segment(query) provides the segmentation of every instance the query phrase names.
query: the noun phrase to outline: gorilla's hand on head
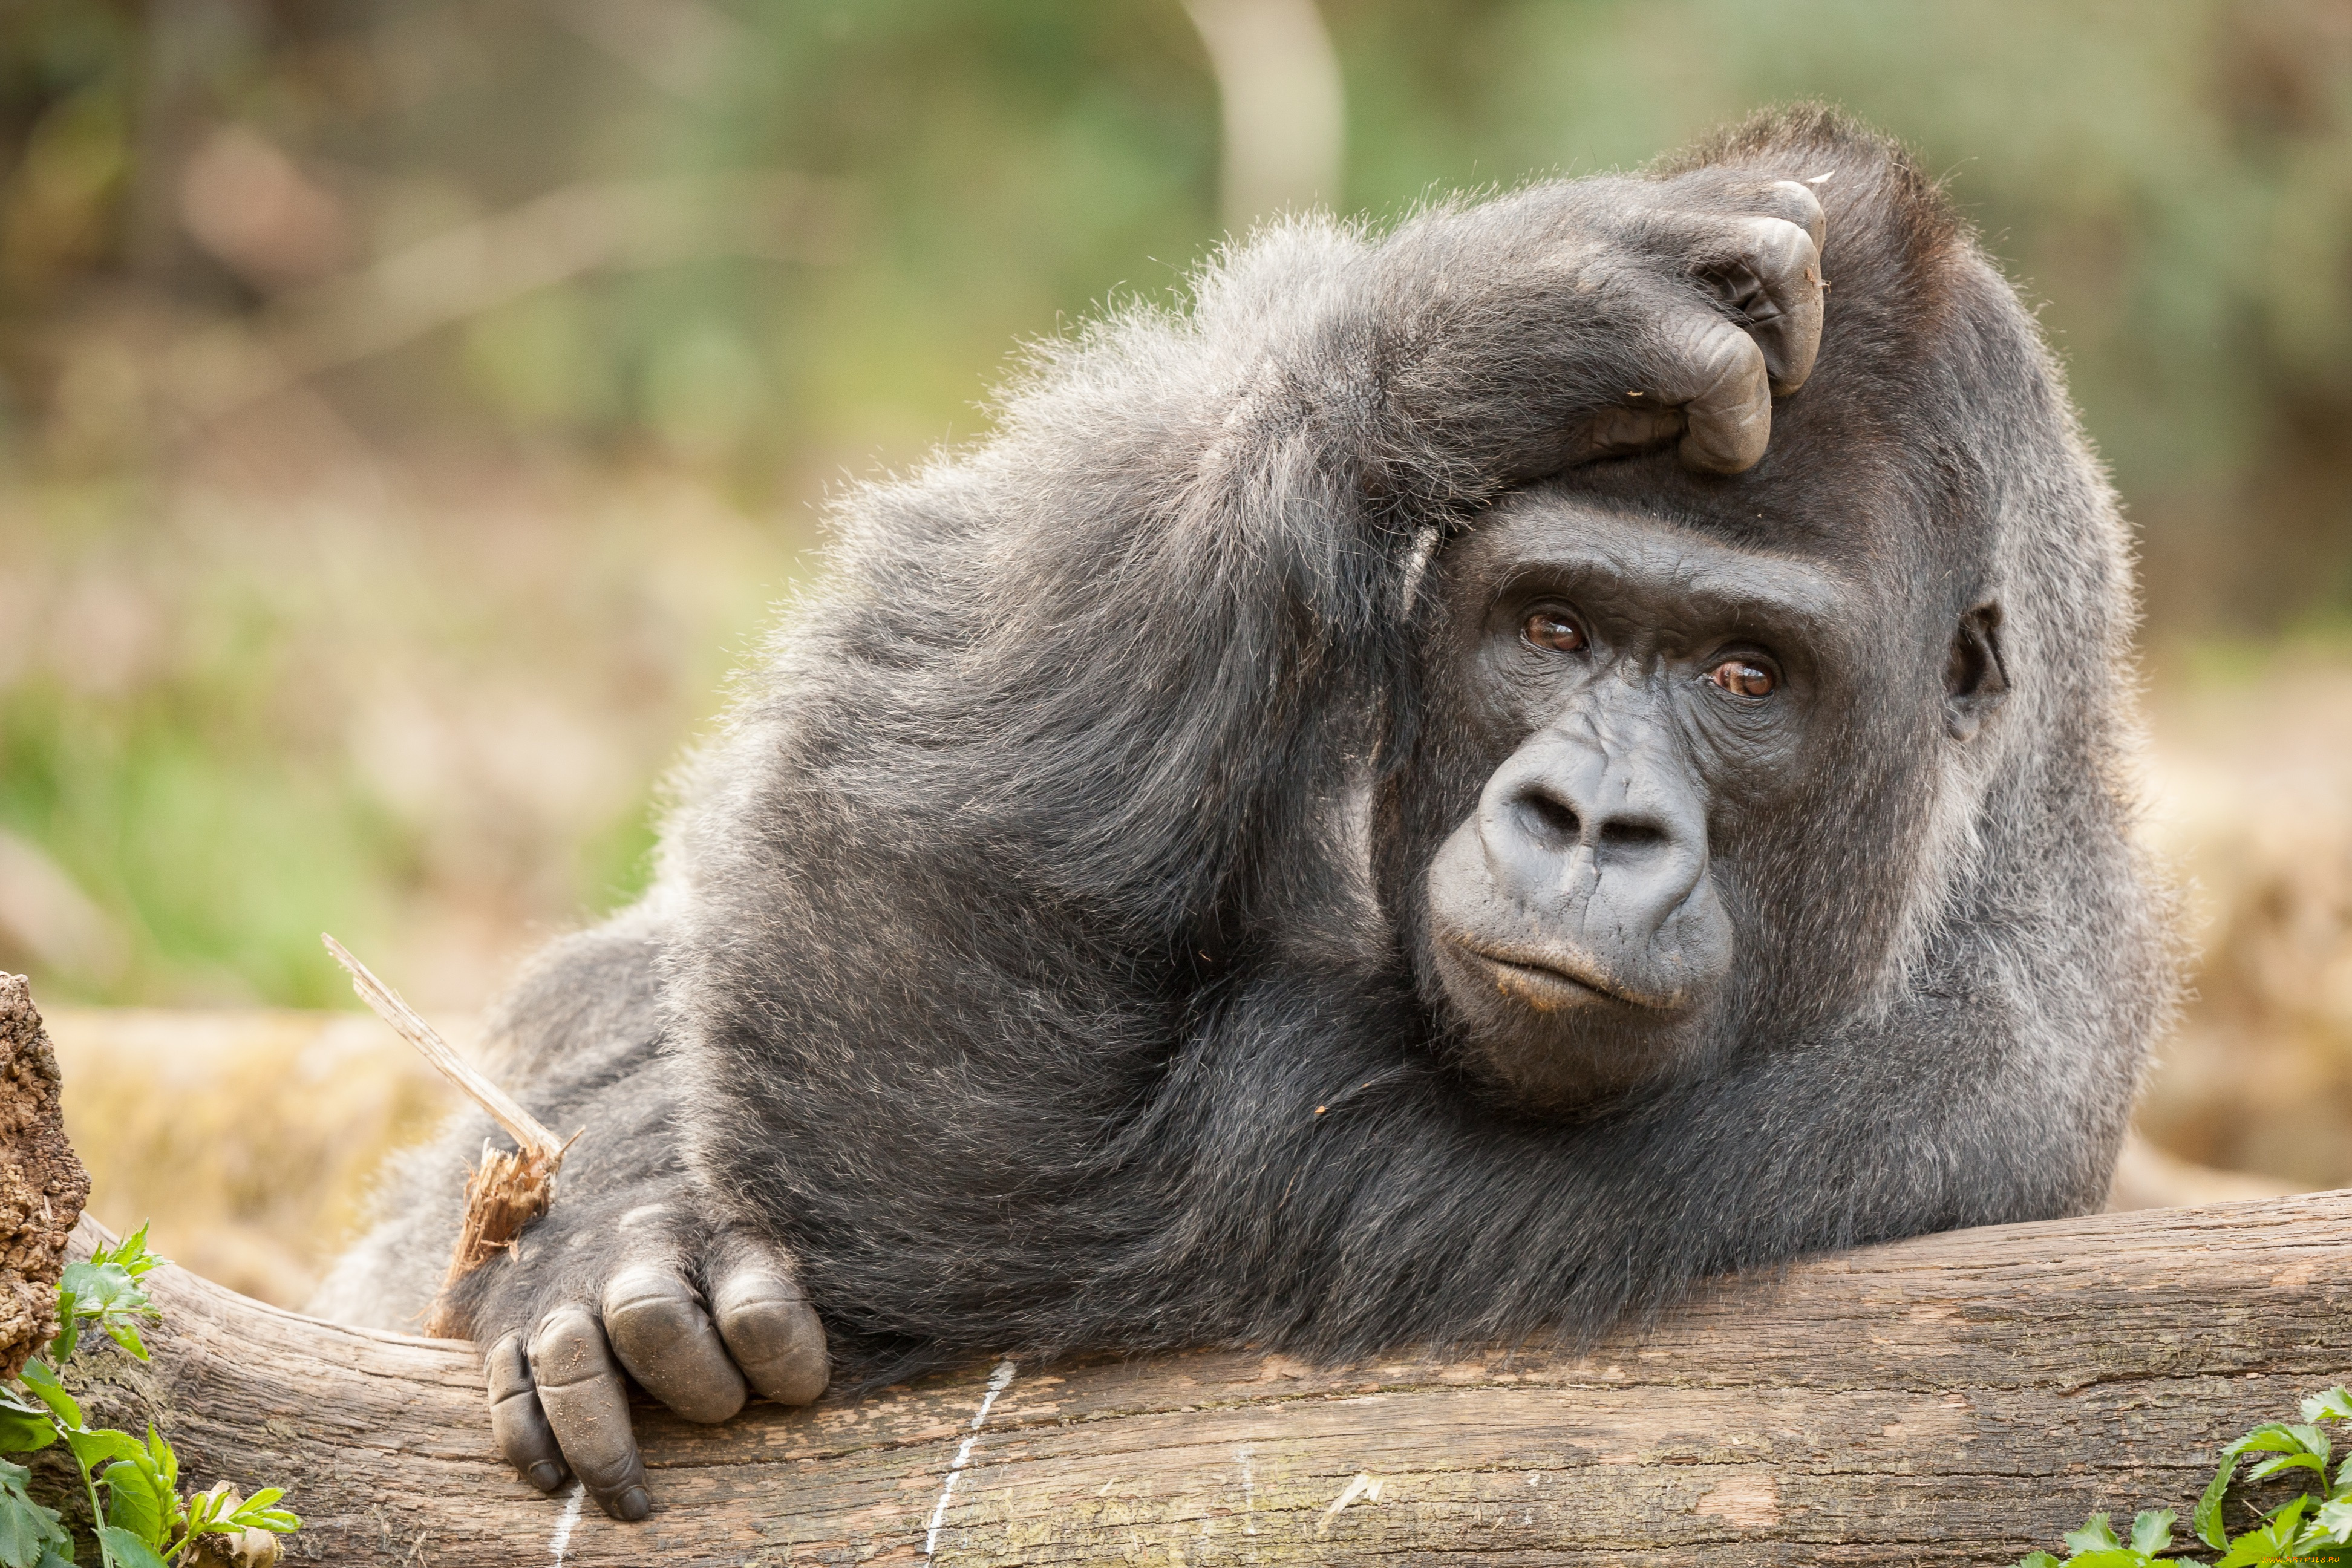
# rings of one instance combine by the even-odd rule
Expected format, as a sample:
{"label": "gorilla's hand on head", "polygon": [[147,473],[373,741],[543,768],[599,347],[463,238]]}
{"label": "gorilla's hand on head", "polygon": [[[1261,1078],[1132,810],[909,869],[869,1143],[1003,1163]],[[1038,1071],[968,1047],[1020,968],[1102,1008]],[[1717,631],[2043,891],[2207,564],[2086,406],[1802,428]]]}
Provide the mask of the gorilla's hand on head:
{"label": "gorilla's hand on head", "polygon": [[772,1246],[707,1219],[708,1205],[682,1190],[567,1194],[530,1228],[520,1254],[477,1271],[485,1287],[469,1307],[476,1342],[488,1346],[485,1364],[494,1436],[502,1456],[541,1491],[554,1491],[572,1474],[614,1518],[642,1519],[651,1507],[644,1465],[632,1428],[625,1375],[684,1419],[706,1424],[727,1421],[752,1394],[789,1405],[806,1405],[823,1392],[829,1375],[825,1331],[799,1287],[790,1257]]}
{"label": "gorilla's hand on head", "polygon": [[1394,393],[1414,424],[1449,446],[1467,448],[1482,480],[1507,486],[1678,437],[1681,460],[1694,470],[1729,474],[1755,466],[1769,440],[1772,395],[1796,392],[1813,369],[1823,319],[1822,211],[1811,188],[1794,179],[1762,181],[1708,171],[1664,182],[1612,178],[1540,185],[1484,206],[1439,212],[1402,228],[1383,246],[1398,288],[1427,290],[1431,348],[1401,375]]}

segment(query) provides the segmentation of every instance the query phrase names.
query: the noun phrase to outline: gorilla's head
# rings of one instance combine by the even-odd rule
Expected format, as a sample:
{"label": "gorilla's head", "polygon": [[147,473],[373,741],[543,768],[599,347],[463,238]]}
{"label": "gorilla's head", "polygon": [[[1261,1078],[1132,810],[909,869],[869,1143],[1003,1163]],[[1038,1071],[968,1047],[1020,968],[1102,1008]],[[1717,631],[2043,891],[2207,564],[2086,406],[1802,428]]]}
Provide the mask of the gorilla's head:
{"label": "gorilla's head", "polygon": [[1376,817],[1381,895],[1454,1059],[1514,1104],[1554,1113],[1702,1071],[1725,1057],[1854,1016],[1911,982],[1981,837],[1988,789],[2009,751],[1996,713],[2024,674],[2011,650],[2021,620],[2050,624],[2049,584],[2020,584],[2012,538],[2035,503],[2003,480],[2035,426],[2015,405],[2055,396],[2023,315],[1929,190],[1866,194],[1856,187],[1895,176],[1884,163],[1823,182],[1830,297],[1818,365],[1804,391],[1779,402],[1764,461],[1735,477],[1691,473],[1666,449],[1588,466],[1510,495],[1442,545],[1416,595],[1422,683]]}

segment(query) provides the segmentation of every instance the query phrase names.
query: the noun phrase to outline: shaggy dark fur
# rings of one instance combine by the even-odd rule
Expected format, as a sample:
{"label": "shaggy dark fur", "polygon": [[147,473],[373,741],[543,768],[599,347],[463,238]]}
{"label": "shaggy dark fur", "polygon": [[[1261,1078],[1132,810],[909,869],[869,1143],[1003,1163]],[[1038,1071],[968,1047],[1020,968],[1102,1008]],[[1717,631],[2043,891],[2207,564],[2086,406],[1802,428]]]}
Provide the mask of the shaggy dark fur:
{"label": "shaggy dark fur", "polygon": [[[1586,181],[1423,214],[1384,237],[1312,217],[1273,227],[1202,273],[1183,314],[1133,308],[1040,353],[985,444],[843,500],[834,562],[683,786],[653,893],[624,916],[552,947],[506,1005],[507,1075],[551,1126],[588,1129],[523,1252],[478,1273],[466,1303],[484,1343],[568,1299],[591,1302],[623,1254],[695,1260],[721,1216],[787,1246],[847,1361],[888,1371],[965,1355],[1252,1342],[1337,1356],[1421,1340],[1593,1331],[1709,1274],[1874,1238],[2091,1210],[2102,1202],[2143,1060],[2172,994],[2163,902],[2128,846],[2132,602],[2123,526],[2032,321],[1943,199],[1897,150],[1820,111],[1760,120],[1643,179]],[[1546,1110],[1498,1091],[1430,967],[1424,879],[1502,757],[1490,669],[1465,643],[1496,554],[1568,514],[1619,514],[1831,584],[1802,736],[1764,758],[1770,781],[1704,802],[1712,879],[1737,958],[1684,1071],[1585,1103]],[[1558,471],[1563,413],[1613,405],[1629,385],[1603,298],[1580,299],[1543,258],[1581,214],[1613,212],[1664,180],[1826,174],[1828,319],[1811,382],[1777,406],[1768,456],[1736,478],[1688,472],[1665,450]],[[401,1327],[440,1276],[472,1125],[416,1165],[390,1220],[330,1285],[327,1309]],[[1954,628],[1990,605],[2007,703],[1955,716]]]}

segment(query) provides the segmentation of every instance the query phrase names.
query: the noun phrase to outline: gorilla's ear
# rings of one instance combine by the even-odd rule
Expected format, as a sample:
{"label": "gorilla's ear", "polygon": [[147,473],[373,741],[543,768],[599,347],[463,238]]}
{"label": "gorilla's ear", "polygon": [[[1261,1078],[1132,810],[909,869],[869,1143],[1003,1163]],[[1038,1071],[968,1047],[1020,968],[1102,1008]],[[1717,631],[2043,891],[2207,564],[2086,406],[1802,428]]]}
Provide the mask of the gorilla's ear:
{"label": "gorilla's ear", "polygon": [[1990,715],[2007,699],[2009,685],[1997,638],[2002,612],[1997,603],[1986,603],[1970,609],[1962,616],[1953,637],[1947,667],[1947,727],[1955,738],[1965,741],[1972,737]]}

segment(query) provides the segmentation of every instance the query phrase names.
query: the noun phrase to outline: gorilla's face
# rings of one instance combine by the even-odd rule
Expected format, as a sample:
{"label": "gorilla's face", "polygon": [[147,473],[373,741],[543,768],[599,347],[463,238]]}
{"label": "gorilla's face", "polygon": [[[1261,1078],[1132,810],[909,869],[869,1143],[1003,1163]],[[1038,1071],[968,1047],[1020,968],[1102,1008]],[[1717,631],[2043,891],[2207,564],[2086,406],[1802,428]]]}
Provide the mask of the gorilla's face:
{"label": "gorilla's face", "polygon": [[[1814,562],[1738,547],[1714,535],[1585,500],[1521,496],[1449,547],[1430,585],[1440,631],[1432,701],[1445,710],[1452,824],[1427,859],[1422,909],[1405,921],[1425,991],[1440,991],[1467,1067],[1530,1110],[1559,1109],[1706,1068],[1733,1036],[1739,997],[1788,973],[1782,889],[1758,886],[1759,868],[1785,868],[1812,822],[1825,845],[1852,845],[1854,826],[1830,820],[1859,779],[1841,777],[1840,754],[1856,752],[1851,718],[1906,684],[1908,671],[1865,655],[1873,621],[1863,588]],[[1486,781],[1462,816],[1476,770]]]}

